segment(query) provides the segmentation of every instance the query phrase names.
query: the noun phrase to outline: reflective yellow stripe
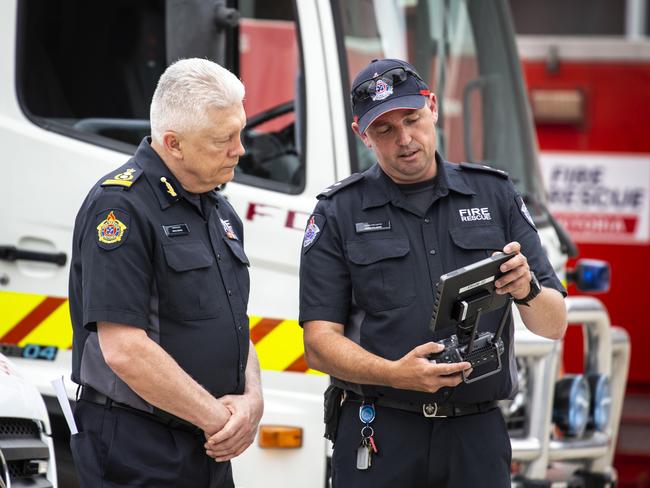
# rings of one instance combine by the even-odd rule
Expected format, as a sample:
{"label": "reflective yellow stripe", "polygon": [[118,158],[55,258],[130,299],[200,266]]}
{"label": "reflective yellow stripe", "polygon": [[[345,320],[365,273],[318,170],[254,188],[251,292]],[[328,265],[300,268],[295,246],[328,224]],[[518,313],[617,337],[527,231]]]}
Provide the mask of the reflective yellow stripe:
{"label": "reflective yellow stripe", "polygon": [[68,301],[66,300],[50,315],[43,321],[18,344],[22,346],[29,344],[37,344],[42,345],[55,346],[64,349],[72,348],[72,328]]}
{"label": "reflective yellow stripe", "polygon": [[285,320],[276,327],[255,345],[260,361],[260,366],[264,369],[281,371],[285,369],[303,354],[302,331],[296,321]]}
{"label": "reflective yellow stripe", "polygon": [[[255,346],[262,368],[267,370],[284,371],[295,363],[294,370],[303,369],[305,364],[301,362],[304,354],[302,334],[302,329],[296,320],[266,319],[260,316],[250,316],[250,325],[251,331],[264,320],[263,333],[257,334],[260,338]],[[64,349],[72,348],[72,329],[68,301],[66,300],[45,317],[23,337],[15,337],[19,345],[34,344],[46,346],[54,346]],[[14,329],[13,336],[17,336],[15,327],[47,299],[52,302],[46,295],[29,294],[1,291],[0,296],[0,338]],[[318,371],[307,369],[306,373],[321,375]]]}
{"label": "reflective yellow stripe", "polygon": [[23,319],[37,306],[47,297],[43,295],[27,294],[1,291],[0,294],[0,337],[4,336],[12,328]]}

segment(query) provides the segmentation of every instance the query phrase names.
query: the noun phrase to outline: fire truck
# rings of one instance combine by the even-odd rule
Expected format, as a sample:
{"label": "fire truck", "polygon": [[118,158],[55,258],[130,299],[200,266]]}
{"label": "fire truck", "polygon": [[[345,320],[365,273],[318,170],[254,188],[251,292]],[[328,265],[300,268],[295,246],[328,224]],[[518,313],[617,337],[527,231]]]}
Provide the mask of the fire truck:
{"label": "fire truck", "polygon": [[[482,162],[507,171],[527,202],[550,260],[561,278],[569,277],[585,288],[602,288],[603,267],[593,262],[578,262],[568,275],[565,263],[575,245],[547,209],[532,122],[517,53],[509,9],[505,0],[400,0],[388,1],[302,0],[297,1],[105,0],[90,2],[79,0],[5,0],[0,6],[0,143],[10,151],[2,161],[4,203],[0,208],[0,343],[20,371],[43,394],[52,422],[61,486],[74,486],[63,419],[54,399],[50,379],[70,372],[72,334],[66,295],[73,219],[86,193],[96,180],[126,160],[149,130],[148,107],[157,79],[169,63],[179,58],[197,56],[216,60],[239,75],[246,85],[247,127],[242,137],[246,149],[232,182],[222,189],[244,222],[251,276],[250,333],[261,362],[266,409],[255,444],[232,464],[239,487],[320,487],[328,485],[328,455],[331,448],[323,437],[322,393],[330,382],[327,376],[307,368],[298,316],[298,265],[303,229],[320,190],[375,163],[372,156],[351,132],[348,92],[353,74],[375,57],[398,57],[412,62],[439,97],[438,148],[451,161]],[[575,296],[566,300],[571,323],[582,324],[589,339],[585,353],[589,363],[581,374],[559,375],[562,343],[538,337],[526,330],[516,312],[516,349],[520,393],[501,405],[512,437],[514,483],[519,486],[611,485],[617,481],[612,459],[626,380],[629,342],[621,328],[611,328],[606,307],[594,297]],[[70,400],[74,400],[74,385],[68,384]]]}
{"label": "fire truck", "polygon": [[[650,370],[642,346],[650,340],[646,306],[648,296],[644,278],[650,270],[650,151],[649,123],[646,116],[650,111],[650,10],[646,0],[631,0],[616,2],[553,2],[553,8],[542,11],[536,3],[527,1],[511,2],[518,35],[517,41],[524,71],[541,151],[540,160],[546,184],[549,209],[568,231],[579,247],[581,256],[607,258],[613,269],[610,290],[601,297],[615,323],[624,325],[635,347],[631,356],[630,373],[615,463],[621,473],[621,486],[643,486],[650,477]],[[565,356],[567,371],[581,371],[580,353]],[[580,351],[582,339],[572,331],[566,338],[567,351]]]}

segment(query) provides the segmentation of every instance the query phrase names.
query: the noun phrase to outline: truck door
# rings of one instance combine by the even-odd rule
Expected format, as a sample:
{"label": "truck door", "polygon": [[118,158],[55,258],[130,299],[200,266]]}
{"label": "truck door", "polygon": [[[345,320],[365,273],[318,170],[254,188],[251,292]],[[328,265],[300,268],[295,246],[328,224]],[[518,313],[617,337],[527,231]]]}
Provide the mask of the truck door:
{"label": "truck door", "polygon": [[[312,435],[303,439],[302,448],[274,452],[251,448],[237,468],[239,482],[247,486],[259,484],[262,475],[266,486],[287,486],[287,471],[303,487],[315,476],[324,479],[326,443],[318,433],[322,428],[321,397],[328,378],[307,373],[297,315],[297,268],[303,230],[318,192],[336,180],[327,75],[324,62],[321,23],[315,1],[291,2],[246,1],[237,6],[240,19],[216,33],[197,24],[229,23],[238,12],[208,9],[205,20],[190,13],[208,3],[170,0],[111,1],[55,0],[48,2],[9,0],[0,5],[0,44],[7,55],[0,58],[0,142],[10,149],[0,164],[5,178],[0,217],[0,342],[17,357],[18,367],[43,395],[53,395],[49,380],[58,375],[69,377],[72,338],[67,299],[67,285],[74,218],[88,190],[99,178],[127,160],[149,131],[148,108],[158,77],[175,58],[199,55],[220,61],[242,77],[247,88],[248,127],[243,137],[247,153],[241,160],[234,180],[223,189],[244,222],[246,248],[251,264],[251,334],[262,364],[267,401],[266,424],[293,425]],[[192,29],[205,34],[205,42],[185,36]]]}

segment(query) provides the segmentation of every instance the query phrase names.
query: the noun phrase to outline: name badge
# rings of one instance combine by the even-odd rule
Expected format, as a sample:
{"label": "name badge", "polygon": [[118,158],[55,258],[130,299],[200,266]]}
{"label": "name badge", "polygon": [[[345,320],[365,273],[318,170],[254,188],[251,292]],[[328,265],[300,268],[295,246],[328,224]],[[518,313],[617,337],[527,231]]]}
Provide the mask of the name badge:
{"label": "name badge", "polygon": [[181,223],[182,224],[164,225],[162,226],[165,233],[167,237],[174,237],[181,236],[189,234],[189,228],[187,224]]}
{"label": "name badge", "polygon": [[376,222],[372,223],[366,222],[355,223],[355,227],[356,233],[362,233],[379,231],[390,230],[391,228],[391,224],[389,220],[384,222]]}

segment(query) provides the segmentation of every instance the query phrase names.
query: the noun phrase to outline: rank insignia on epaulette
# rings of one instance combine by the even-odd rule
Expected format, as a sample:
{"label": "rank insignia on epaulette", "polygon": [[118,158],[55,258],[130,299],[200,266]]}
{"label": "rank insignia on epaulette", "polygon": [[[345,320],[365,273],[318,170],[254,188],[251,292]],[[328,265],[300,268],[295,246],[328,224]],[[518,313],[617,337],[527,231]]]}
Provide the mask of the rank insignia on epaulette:
{"label": "rank insignia on epaulette", "polygon": [[328,198],[340,190],[346,187],[363,179],[364,175],[361,173],[354,173],[348,177],[331,185],[320,192],[317,196],[318,199],[324,198]]}
{"label": "rank insignia on epaulette", "polygon": [[108,250],[116,248],[123,244],[126,239],[128,232],[128,226],[122,220],[129,222],[129,217],[126,212],[118,210],[110,210],[107,215],[105,210],[97,216],[102,219],[101,214],[106,216],[97,226],[98,246],[104,249]]}
{"label": "rank insignia on epaulette", "polygon": [[464,162],[459,164],[460,168],[466,169],[486,172],[494,174],[506,179],[509,177],[508,172],[503,170],[486,165],[482,164],[474,163],[466,163]]}
{"label": "rank insignia on epaulette", "polygon": [[133,183],[135,182],[142,172],[143,171],[133,168],[129,168],[124,171],[113,176],[113,177],[106,180],[101,183],[101,186],[121,186],[126,188],[130,188]]}

